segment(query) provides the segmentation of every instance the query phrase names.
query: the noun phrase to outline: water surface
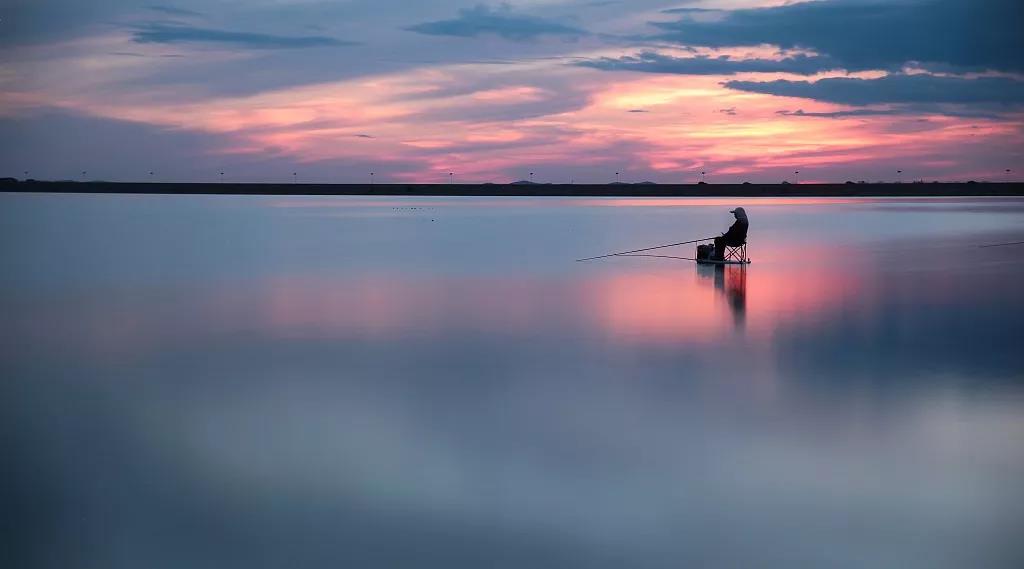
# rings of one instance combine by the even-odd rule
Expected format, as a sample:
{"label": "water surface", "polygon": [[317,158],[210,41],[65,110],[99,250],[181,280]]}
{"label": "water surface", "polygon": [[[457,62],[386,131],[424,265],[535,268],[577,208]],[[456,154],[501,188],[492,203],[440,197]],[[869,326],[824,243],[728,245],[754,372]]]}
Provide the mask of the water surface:
{"label": "water surface", "polygon": [[[0,195],[0,444],[5,458],[0,491],[16,567],[637,567],[1020,567],[1024,562],[1018,531],[1024,526],[1024,299],[1024,246],[977,247],[1024,239],[1024,199],[782,199],[328,198]],[[577,258],[721,233],[740,204],[750,215],[750,267],[707,268],[669,259],[623,258],[576,264]]]}

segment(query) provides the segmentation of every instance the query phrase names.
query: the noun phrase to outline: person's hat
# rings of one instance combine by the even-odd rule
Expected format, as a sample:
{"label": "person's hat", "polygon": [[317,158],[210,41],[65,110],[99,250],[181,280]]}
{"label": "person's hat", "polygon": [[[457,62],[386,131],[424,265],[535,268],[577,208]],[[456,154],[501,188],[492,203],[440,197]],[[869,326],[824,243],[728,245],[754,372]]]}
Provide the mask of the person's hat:
{"label": "person's hat", "polygon": [[730,210],[729,213],[734,213],[732,214],[741,213],[745,213],[744,209],[742,207],[738,207],[733,210]]}

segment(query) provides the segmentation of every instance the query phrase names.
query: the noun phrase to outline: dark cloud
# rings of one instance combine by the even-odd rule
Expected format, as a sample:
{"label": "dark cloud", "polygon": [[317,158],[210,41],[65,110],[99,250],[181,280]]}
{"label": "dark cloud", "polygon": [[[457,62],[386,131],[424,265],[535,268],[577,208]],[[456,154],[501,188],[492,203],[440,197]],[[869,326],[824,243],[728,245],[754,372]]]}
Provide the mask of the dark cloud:
{"label": "dark cloud", "polygon": [[465,37],[476,37],[482,35],[495,35],[509,40],[522,41],[546,35],[571,36],[586,35],[583,30],[553,21],[529,15],[513,13],[508,7],[493,9],[485,5],[479,5],[472,8],[460,10],[458,18],[423,23],[405,28],[409,31],[430,35]]}
{"label": "dark cloud", "polygon": [[149,23],[136,28],[132,38],[138,43],[155,43],[166,44],[189,43],[216,43],[263,49],[278,49],[324,47],[352,45],[354,43],[323,36],[283,36],[260,33],[231,31],[201,28],[179,24],[157,23]]}
{"label": "dark cloud", "polygon": [[717,112],[731,116],[733,116],[737,115],[737,110],[734,106],[729,108],[721,109]]}
{"label": "dark cloud", "polygon": [[920,74],[892,74],[880,78],[868,79],[844,77],[823,79],[816,81],[800,81],[778,80],[765,82],[751,81],[726,81],[723,86],[735,90],[781,96],[811,99],[833,103],[856,106],[890,103],[961,104],[982,104],[1015,105],[1024,104],[1024,82],[1002,77],[989,77],[969,78]]}
{"label": "dark cloud", "polygon": [[374,136],[366,134],[355,134],[354,137],[360,138],[371,139],[375,138]]}
{"label": "dark cloud", "polygon": [[174,16],[191,17],[201,17],[204,15],[196,11],[168,5],[152,5],[148,7],[150,10]]}
{"label": "dark cloud", "polygon": [[674,22],[653,22],[662,32],[657,38],[691,46],[726,47],[769,44],[787,48],[807,48],[831,57],[848,70],[897,69],[909,62],[932,64],[964,70],[981,70],[1024,71],[1024,36],[1019,30],[1024,18],[1024,3],[1019,0],[926,0],[902,2],[836,0],[832,1],[805,2],[781,6],[725,12],[713,21],[700,21],[687,17]]}
{"label": "dark cloud", "polygon": [[728,75],[747,72],[780,72],[809,75],[838,67],[834,61],[826,57],[795,55],[776,60],[764,59],[734,59],[725,55],[716,57],[702,56],[680,58],[652,52],[643,52],[634,56],[625,56],[617,58],[602,58],[580,61],[576,65],[604,70],[693,75]]}
{"label": "dark cloud", "polygon": [[647,113],[650,111],[643,109],[632,109],[627,111],[629,113]]}

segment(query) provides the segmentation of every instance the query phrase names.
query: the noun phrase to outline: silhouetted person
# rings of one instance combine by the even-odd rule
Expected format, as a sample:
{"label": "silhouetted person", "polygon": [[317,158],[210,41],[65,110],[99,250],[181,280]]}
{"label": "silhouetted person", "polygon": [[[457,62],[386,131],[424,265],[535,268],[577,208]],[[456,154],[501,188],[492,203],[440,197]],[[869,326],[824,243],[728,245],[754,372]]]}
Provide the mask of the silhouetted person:
{"label": "silhouetted person", "polygon": [[735,215],[736,220],[726,233],[721,236],[714,239],[715,251],[715,260],[723,260],[726,246],[735,247],[745,244],[748,227],[748,220],[745,211],[742,207],[739,207],[729,212]]}

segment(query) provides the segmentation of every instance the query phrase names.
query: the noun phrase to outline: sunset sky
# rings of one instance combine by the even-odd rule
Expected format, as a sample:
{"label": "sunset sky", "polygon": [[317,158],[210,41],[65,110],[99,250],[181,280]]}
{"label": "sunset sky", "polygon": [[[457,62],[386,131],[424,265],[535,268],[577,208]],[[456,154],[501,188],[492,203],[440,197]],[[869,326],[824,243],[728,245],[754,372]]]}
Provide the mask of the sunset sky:
{"label": "sunset sky", "polygon": [[505,3],[450,0],[173,0],[5,0],[0,11],[0,175],[20,178],[193,181],[283,181],[325,182],[392,182],[448,182],[509,182],[535,174],[535,181],[593,183],[621,181],[696,182],[705,170],[708,182],[762,182],[801,181],[958,180],[1001,181],[1024,178],[1024,3],[1019,0],[837,0],[814,2],[755,0],[523,0]]}

